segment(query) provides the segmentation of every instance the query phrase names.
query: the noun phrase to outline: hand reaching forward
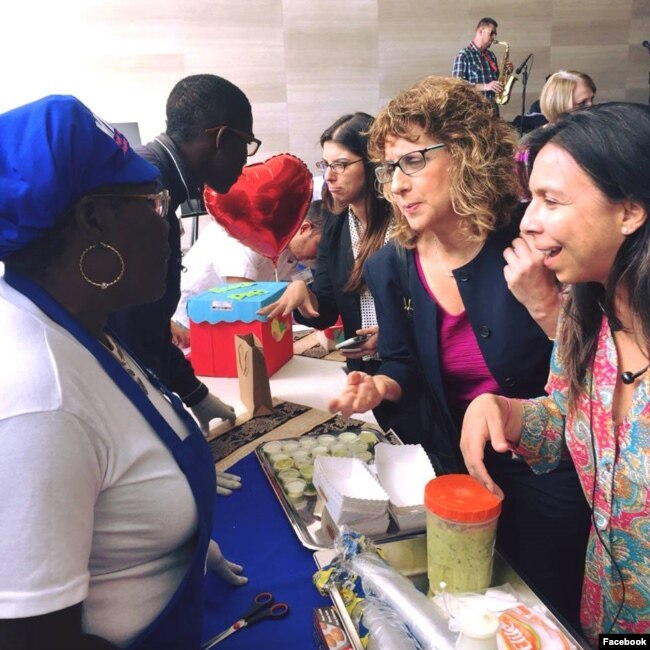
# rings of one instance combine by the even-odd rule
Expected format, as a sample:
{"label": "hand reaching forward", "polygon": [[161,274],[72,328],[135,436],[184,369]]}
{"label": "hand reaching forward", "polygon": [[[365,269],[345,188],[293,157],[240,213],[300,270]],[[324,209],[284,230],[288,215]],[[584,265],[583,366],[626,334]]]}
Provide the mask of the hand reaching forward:
{"label": "hand reaching forward", "polygon": [[210,540],[207,557],[207,569],[216,573],[225,581],[235,586],[241,586],[247,584],[248,578],[240,574],[243,572],[243,567],[227,560],[223,555],[219,546],[215,540]]}
{"label": "hand reaching forward", "polygon": [[347,418],[354,413],[364,412],[375,407],[384,399],[388,399],[392,401],[398,401],[401,397],[401,389],[395,380],[383,375],[372,376],[362,372],[354,371],[348,375],[348,382],[346,387],[339,396],[329,401],[328,408],[331,413],[339,412]]}
{"label": "hand reaching forward", "polygon": [[463,421],[460,445],[466,467],[469,473],[483,484],[487,489],[503,498],[503,492],[494,482],[490,476],[484,464],[484,452],[485,446],[489,441],[496,452],[503,453],[511,451],[518,442],[520,437],[521,423],[521,408],[517,400],[512,400],[492,394],[483,394],[472,401],[466,411]]}
{"label": "hand reaching forward", "polygon": [[305,282],[301,280],[290,282],[280,299],[269,305],[260,309],[257,313],[271,318],[290,315],[295,309],[299,310],[301,314],[307,318],[313,318],[319,316],[317,300],[314,295],[310,292]]}
{"label": "hand reaching forward", "polygon": [[219,418],[233,422],[236,418],[234,407],[225,403],[216,396],[208,392],[205,398],[195,405],[190,408],[198,421],[203,434],[207,437],[210,431],[209,426],[212,419]]}

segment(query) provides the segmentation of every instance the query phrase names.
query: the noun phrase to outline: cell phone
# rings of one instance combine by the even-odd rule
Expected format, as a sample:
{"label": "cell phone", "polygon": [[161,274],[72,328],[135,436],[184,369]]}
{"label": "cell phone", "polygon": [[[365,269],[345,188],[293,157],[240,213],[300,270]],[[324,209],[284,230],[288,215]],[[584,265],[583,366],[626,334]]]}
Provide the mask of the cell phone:
{"label": "cell phone", "polygon": [[339,350],[343,350],[352,351],[356,348],[361,344],[369,339],[370,335],[365,334],[363,335],[358,335],[345,340],[335,345],[335,349]]}

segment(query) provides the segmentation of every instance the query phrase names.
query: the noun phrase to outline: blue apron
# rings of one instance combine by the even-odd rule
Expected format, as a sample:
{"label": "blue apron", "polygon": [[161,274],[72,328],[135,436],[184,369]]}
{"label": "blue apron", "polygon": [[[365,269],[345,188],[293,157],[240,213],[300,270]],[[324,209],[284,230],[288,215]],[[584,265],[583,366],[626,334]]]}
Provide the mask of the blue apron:
{"label": "blue apron", "polygon": [[[204,578],[206,555],[210,538],[216,492],[215,487],[216,482],[214,460],[202,433],[177,396],[166,389],[152,372],[142,369],[152,384],[163,393],[191,433],[182,441],[146,395],[107,349],[41,287],[27,278],[5,270],[4,279],[8,284],[28,298],[50,318],[66,330],[93,355],[105,371],[150,425],[172,454],[189,483],[198,511],[198,527],[195,552],[188,570],[168,604],[154,621],[128,646],[128,650],[192,650],[200,647],[204,602]],[[110,335],[123,345],[111,331]]]}

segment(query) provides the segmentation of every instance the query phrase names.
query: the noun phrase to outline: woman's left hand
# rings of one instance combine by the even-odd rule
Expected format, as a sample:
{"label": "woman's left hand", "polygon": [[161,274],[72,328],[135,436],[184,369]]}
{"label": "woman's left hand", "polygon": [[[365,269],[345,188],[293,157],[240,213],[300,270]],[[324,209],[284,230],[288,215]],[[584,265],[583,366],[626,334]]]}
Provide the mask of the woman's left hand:
{"label": "woman's left hand", "polygon": [[356,359],[373,355],[377,352],[378,342],[378,326],[373,326],[371,327],[358,329],[355,333],[358,335],[369,335],[369,338],[352,351],[340,350],[342,352],[346,359]]}
{"label": "woman's left hand", "polygon": [[225,581],[235,586],[241,586],[248,583],[248,578],[240,574],[243,572],[243,567],[227,560],[223,555],[219,546],[215,540],[210,540],[207,557],[207,566],[208,570],[213,571],[219,575]]}
{"label": "woman's left hand", "polygon": [[532,317],[550,338],[555,338],[558,317],[560,310],[560,290],[554,274],[544,267],[544,254],[534,248],[532,242],[524,236],[516,238],[512,243],[510,247],[505,249],[503,255],[507,263],[504,269],[504,276],[509,289],[518,301],[524,305]]}

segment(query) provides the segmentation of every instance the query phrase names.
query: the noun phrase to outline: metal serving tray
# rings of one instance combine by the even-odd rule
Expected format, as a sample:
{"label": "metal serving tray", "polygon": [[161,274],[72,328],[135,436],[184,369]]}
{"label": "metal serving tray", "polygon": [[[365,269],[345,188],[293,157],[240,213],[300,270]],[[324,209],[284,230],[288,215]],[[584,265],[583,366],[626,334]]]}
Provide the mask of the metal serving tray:
{"label": "metal serving tray", "polygon": [[[314,550],[332,549],[337,532],[332,526],[320,520],[323,509],[322,500],[317,496],[306,496],[297,502],[290,500],[279,483],[272,466],[263,450],[264,444],[260,444],[255,451],[258,460],[275,494],[301,543],[307,548]],[[379,429],[365,424],[361,426],[352,426],[345,430],[359,432],[365,430],[370,430],[375,433],[379,441],[394,444],[404,444],[391,429],[386,433]],[[403,535],[392,518],[387,532],[381,535],[381,539]],[[310,435],[293,438],[281,439],[282,443],[293,439],[297,441]],[[318,438],[318,434],[310,437]]]}
{"label": "metal serving tray", "polygon": [[[411,579],[418,590],[426,594],[428,590],[426,534],[421,533],[397,538],[383,538],[375,541],[376,546],[381,548],[387,562],[401,574]],[[535,593],[499,553],[495,551],[492,586],[498,586],[509,583],[519,600],[528,607],[541,606],[546,610],[546,614],[576,647],[588,650],[591,646],[566,624],[562,622]],[[338,588],[334,587],[329,592],[354,650],[364,650],[356,628],[345,606]],[[321,569],[331,563],[336,557],[336,552],[331,548],[314,552],[314,559],[317,567]]]}

